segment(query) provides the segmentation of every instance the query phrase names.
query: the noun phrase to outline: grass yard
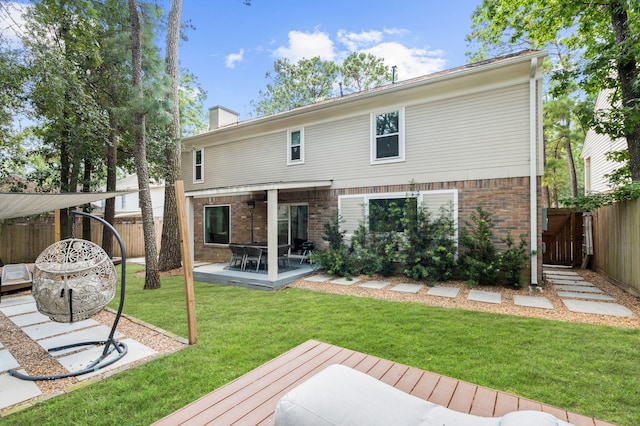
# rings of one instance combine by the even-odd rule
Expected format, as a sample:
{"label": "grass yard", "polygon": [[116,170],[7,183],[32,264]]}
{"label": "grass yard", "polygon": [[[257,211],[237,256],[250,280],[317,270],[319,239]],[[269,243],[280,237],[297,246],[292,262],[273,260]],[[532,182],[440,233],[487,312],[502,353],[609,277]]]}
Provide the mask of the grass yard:
{"label": "grass yard", "polygon": [[[640,330],[608,327],[526,318],[320,293],[294,289],[266,292],[196,282],[195,287],[199,344],[67,394],[53,398],[0,420],[1,424],[76,425],[147,425],[299,344],[309,339],[315,339],[532,399],[621,425],[640,425]],[[165,277],[160,290],[142,291],[143,279],[132,276],[141,267],[129,264],[125,313],[183,336],[187,336],[183,277]]]}

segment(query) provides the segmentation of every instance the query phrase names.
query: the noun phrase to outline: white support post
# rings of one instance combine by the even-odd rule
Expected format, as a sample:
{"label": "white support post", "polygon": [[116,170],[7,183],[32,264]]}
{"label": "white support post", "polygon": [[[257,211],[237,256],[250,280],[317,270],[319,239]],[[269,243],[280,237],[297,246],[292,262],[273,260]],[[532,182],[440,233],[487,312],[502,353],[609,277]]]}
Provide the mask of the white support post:
{"label": "white support post", "polygon": [[268,211],[267,229],[268,241],[267,239],[268,249],[268,257],[267,261],[268,265],[268,280],[272,282],[277,281],[278,273],[278,253],[277,249],[278,245],[278,189],[271,189],[267,191],[267,213]]}

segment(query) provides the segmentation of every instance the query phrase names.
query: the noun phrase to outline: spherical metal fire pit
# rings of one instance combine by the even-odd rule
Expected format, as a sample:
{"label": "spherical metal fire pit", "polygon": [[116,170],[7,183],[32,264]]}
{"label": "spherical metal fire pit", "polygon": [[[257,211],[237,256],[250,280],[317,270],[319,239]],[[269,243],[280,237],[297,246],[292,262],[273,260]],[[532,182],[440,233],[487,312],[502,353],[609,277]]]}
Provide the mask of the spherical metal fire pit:
{"label": "spherical metal fire pit", "polygon": [[89,241],[71,238],[53,244],[44,250],[38,257],[35,262],[33,278],[33,294],[39,312],[57,322],[72,322],[86,319],[100,312],[115,296],[116,278],[116,271],[113,263],[105,251],[99,246]]}

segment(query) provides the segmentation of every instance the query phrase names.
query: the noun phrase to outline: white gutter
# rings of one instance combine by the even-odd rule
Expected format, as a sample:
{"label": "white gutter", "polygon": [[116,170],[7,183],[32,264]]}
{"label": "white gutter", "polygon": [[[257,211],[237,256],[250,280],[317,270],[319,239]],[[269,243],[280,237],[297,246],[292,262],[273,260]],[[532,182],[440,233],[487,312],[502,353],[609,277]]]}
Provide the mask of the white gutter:
{"label": "white gutter", "polygon": [[538,114],[537,109],[537,82],[539,77],[538,72],[538,57],[531,58],[530,73],[530,201],[531,243],[531,249],[533,253],[531,257],[531,286],[538,286],[538,277],[537,272],[538,267],[537,220],[537,159],[537,118]]}

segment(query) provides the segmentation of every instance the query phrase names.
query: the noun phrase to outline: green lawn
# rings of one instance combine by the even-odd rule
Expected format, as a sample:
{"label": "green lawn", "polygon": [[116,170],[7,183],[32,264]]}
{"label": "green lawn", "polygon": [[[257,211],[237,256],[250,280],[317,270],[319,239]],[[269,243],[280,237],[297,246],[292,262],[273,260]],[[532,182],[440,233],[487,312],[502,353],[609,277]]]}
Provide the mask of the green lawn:
{"label": "green lawn", "polygon": [[[517,317],[319,293],[294,289],[265,292],[196,282],[195,287],[199,344],[65,395],[53,398],[0,420],[2,424],[73,425],[147,425],[299,344],[309,339],[315,339],[536,400],[621,425],[640,425],[640,330],[633,330]],[[183,336],[187,335],[183,277],[163,278],[161,290],[143,291],[143,280],[132,277],[138,266],[129,265],[125,313]]]}

